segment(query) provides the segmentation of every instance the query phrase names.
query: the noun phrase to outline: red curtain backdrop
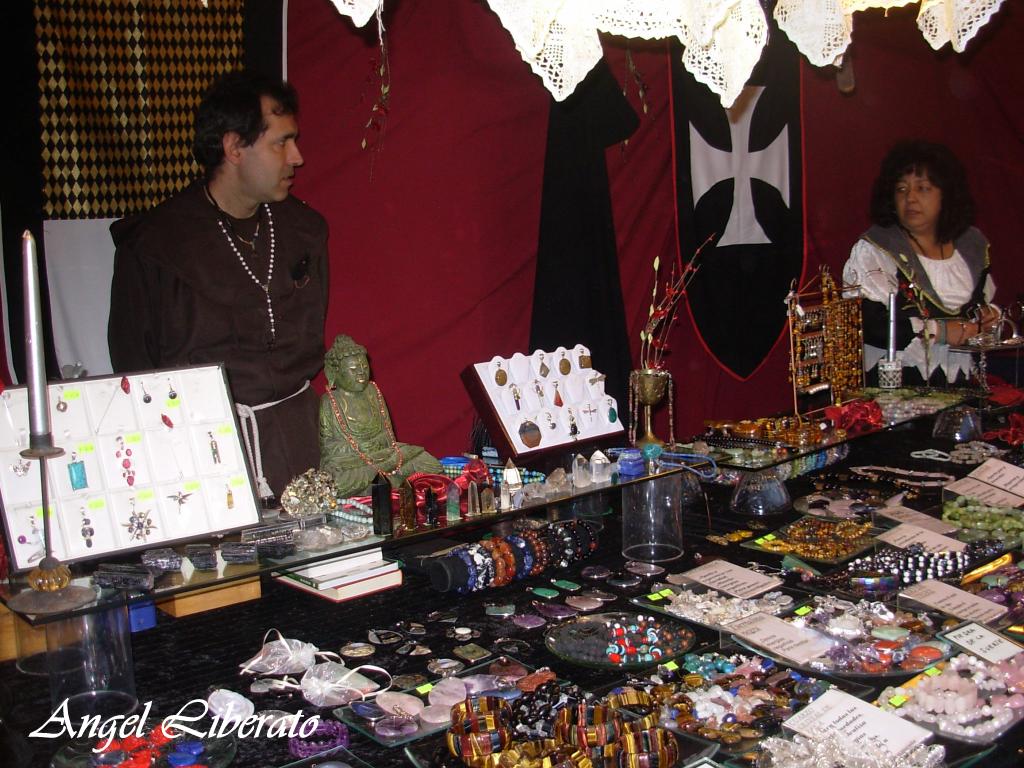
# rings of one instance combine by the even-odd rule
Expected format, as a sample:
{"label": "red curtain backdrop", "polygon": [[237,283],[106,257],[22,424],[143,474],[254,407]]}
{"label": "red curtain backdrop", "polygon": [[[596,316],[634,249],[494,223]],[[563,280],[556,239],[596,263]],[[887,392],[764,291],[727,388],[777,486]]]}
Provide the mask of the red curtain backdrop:
{"label": "red curtain backdrop", "polygon": [[[299,89],[302,104],[300,145],[306,160],[295,191],[326,216],[331,226],[332,294],[326,335],[347,332],[369,348],[373,373],[386,396],[401,440],[425,445],[437,455],[465,450],[474,411],[458,376],[468,363],[527,349],[549,96],[524,63],[497,18],[482,2],[411,0],[385,5],[391,74],[384,134],[363,129],[380,94],[375,22],[359,31],[326,0],[291,0],[289,7],[289,77]],[[803,65],[808,270],[827,263],[838,275],[857,235],[866,228],[869,189],[882,155],[896,138],[919,136],[948,143],[965,162],[978,205],[978,224],[990,239],[999,300],[1008,302],[1024,290],[1024,263],[1015,253],[1017,211],[1024,209],[1024,189],[1013,183],[1024,171],[1024,104],[1020,98],[1023,67],[1015,54],[1024,33],[1024,11],[1008,2],[964,55],[931,51],[914,24],[916,9],[856,15],[854,35],[855,94],[840,95],[830,71]],[[650,299],[653,259],[675,257],[668,68],[663,44],[629,42],[634,63],[646,88],[646,115],[625,59],[626,40],[607,38],[605,54],[643,120],[627,144],[609,149],[607,157],[630,342],[635,358]],[[741,383],[713,363],[682,312],[671,336],[670,366],[675,378],[677,435],[699,431],[703,418],[741,418],[785,410],[790,404],[785,340],[750,379]],[[362,150],[364,135],[375,145]]]}

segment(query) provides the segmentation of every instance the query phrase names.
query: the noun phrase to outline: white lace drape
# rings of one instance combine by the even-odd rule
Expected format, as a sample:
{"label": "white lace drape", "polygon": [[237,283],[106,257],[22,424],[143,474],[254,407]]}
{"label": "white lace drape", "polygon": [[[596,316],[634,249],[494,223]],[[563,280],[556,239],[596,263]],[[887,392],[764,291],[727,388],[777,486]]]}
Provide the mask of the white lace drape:
{"label": "white lace drape", "polygon": [[[541,79],[556,100],[563,100],[572,92],[603,55],[598,32],[648,39],[677,37],[683,45],[682,63],[691,74],[717,94],[728,109],[742,90],[768,39],[768,26],[760,0],[489,0],[489,5],[507,29],[524,60]],[[891,8],[907,5],[916,0],[777,0],[774,15],[780,27],[812,64],[823,66],[838,63],[850,43],[854,12],[875,8]],[[935,50],[949,42],[960,53],[1005,0],[921,0],[917,26]],[[351,17],[357,26],[363,26],[379,9],[385,0],[330,0],[341,14]]]}
{"label": "white lace drape", "polygon": [[[778,0],[773,14],[779,26],[811,63],[817,66],[838,64],[850,43],[854,13],[872,8],[894,8],[908,5],[917,0]],[[921,0],[917,23],[923,35],[936,51],[949,41],[957,52],[963,52],[967,44],[999,8],[1005,0]]]}

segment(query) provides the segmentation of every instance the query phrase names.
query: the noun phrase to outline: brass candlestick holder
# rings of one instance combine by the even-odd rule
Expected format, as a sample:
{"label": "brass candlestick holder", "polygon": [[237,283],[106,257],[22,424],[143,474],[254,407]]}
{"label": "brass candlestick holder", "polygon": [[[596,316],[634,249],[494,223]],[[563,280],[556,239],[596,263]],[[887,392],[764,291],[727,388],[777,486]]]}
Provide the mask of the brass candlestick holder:
{"label": "brass candlestick holder", "polygon": [[[641,446],[649,444],[664,445],[664,441],[654,434],[651,422],[652,411],[668,394],[669,408],[669,442],[674,444],[674,425],[672,376],[668,371],[660,369],[641,369],[631,371],[629,394],[631,420],[630,418],[629,436],[630,442],[636,446]],[[636,428],[639,404],[644,406],[644,433],[640,438],[636,437]]]}
{"label": "brass candlestick holder", "polygon": [[47,476],[47,460],[64,455],[64,450],[52,444],[52,434],[31,436],[30,446],[19,454],[26,459],[37,459],[40,463],[40,477],[43,524],[44,556],[37,566],[28,574],[27,581],[30,589],[22,591],[7,601],[8,607],[15,612],[29,614],[48,614],[71,610],[92,602],[97,598],[94,589],[70,585],[71,577],[70,569],[53,555],[51,540],[51,520]]}

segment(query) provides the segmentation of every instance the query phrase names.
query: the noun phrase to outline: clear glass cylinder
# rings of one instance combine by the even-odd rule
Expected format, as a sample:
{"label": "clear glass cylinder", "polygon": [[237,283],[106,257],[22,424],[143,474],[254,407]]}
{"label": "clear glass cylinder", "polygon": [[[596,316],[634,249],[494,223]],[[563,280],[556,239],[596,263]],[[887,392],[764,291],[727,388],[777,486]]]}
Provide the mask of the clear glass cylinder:
{"label": "clear glass cylinder", "polygon": [[682,515],[683,506],[692,502],[700,492],[699,484],[694,476],[687,472],[677,472],[627,485],[622,488],[622,554],[629,559],[650,562],[664,562],[679,558],[684,550]]}
{"label": "clear glass cylinder", "polygon": [[[49,623],[46,628],[51,703],[54,710],[66,700],[68,713],[73,722],[96,715],[105,718],[132,713],[138,706],[135,687],[128,607],[122,606]],[[73,666],[67,663],[72,657],[80,662]]]}

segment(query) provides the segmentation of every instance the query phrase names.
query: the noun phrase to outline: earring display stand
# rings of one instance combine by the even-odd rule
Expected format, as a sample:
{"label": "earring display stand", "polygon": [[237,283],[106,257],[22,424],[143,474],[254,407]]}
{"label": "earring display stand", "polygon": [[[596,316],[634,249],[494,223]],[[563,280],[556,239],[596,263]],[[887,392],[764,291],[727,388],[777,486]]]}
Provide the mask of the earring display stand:
{"label": "earring display stand", "polygon": [[840,404],[854,396],[864,387],[861,298],[843,298],[843,288],[835,283],[827,267],[822,267],[818,276],[819,290],[810,291],[810,284],[798,290],[795,281],[787,298],[790,347],[790,376],[793,388],[793,405],[795,415],[805,414],[828,405]]}
{"label": "earring display stand", "polygon": [[571,348],[559,347],[553,351],[535,350],[530,356],[518,352],[507,358],[499,356],[468,366],[463,373],[463,380],[493,440],[505,454],[517,458],[539,455],[555,449],[572,447],[579,443],[624,434],[617,401],[605,392],[605,375],[593,368],[589,349],[580,343]]}

